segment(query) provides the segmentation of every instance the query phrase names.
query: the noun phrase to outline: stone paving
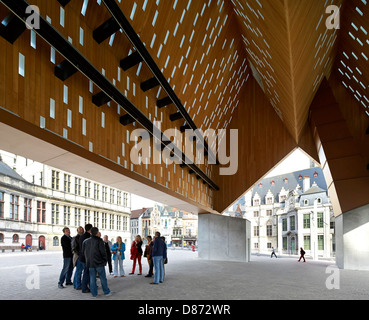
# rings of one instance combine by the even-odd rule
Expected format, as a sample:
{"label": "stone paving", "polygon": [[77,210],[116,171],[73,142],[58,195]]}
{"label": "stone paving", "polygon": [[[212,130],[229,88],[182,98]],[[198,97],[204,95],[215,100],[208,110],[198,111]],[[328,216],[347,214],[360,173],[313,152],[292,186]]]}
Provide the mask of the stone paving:
{"label": "stone paving", "polygon": [[[124,267],[126,274],[125,278],[114,278],[108,274],[108,284],[110,289],[116,293],[109,297],[103,296],[100,288],[98,300],[225,300],[271,299],[275,300],[298,299],[322,299],[326,300],[353,299],[369,299],[369,271],[338,270],[334,268],[334,261],[313,261],[308,258],[306,263],[298,262],[296,257],[281,257],[272,259],[268,256],[251,256],[252,261],[248,263],[217,261],[209,261],[198,259],[197,253],[185,250],[168,250],[169,263],[166,267],[166,275],[164,283],[156,286],[148,284],[153,280],[143,277],[149,270],[145,259],[143,265],[143,275],[128,275],[132,265],[130,260],[125,260]],[[57,284],[62,264],[62,252],[42,251],[44,252],[0,253],[0,300],[91,300],[91,294],[84,294],[70,286],[64,289],[58,289]],[[30,289],[35,285],[34,278],[39,272],[39,289]],[[328,289],[326,285],[338,287],[339,289]]]}

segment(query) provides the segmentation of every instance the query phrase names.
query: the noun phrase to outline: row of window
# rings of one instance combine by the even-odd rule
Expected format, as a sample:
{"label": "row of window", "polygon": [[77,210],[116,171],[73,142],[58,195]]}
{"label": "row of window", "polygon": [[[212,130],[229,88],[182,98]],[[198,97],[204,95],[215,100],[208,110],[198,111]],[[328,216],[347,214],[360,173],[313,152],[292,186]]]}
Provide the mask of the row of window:
{"label": "row of window", "polygon": [[[272,233],[273,229],[272,224],[267,224],[266,227],[266,235],[269,236],[273,236],[273,231]],[[260,234],[259,232],[260,228],[259,226],[254,226],[254,236],[259,236]]]}
{"label": "row of window", "polygon": [[[311,223],[311,214],[303,214],[303,228],[306,229],[310,229]],[[324,226],[323,212],[318,212],[317,215],[317,228],[323,228]],[[295,216],[291,216],[289,217],[290,226],[289,230],[295,230],[296,228],[296,221]],[[282,231],[288,231],[287,223],[287,219],[289,218],[284,218],[282,220]]]}
{"label": "row of window", "polygon": [[[25,221],[29,222],[31,221],[32,201],[31,199],[25,198],[24,197],[23,216],[20,218],[19,197],[20,196],[16,195],[10,194],[9,213],[9,219],[15,220],[19,220],[21,218]],[[0,192],[0,218],[5,218],[4,214],[5,208],[4,192]]]}
{"label": "row of window", "polygon": [[[92,198],[95,200],[101,200],[104,202],[108,202],[108,194],[109,196],[109,202],[112,204],[123,205],[123,207],[128,207],[128,193],[113,189],[114,188],[109,188],[109,195],[108,192],[108,187],[104,186],[100,187],[98,183],[93,183],[93,196],[92,193],[92,185],[91,181],[84,180],[84,196],[87,198]],[[60,190],[60,175],[61,177],[60,171],[52,170],[51,185],[52,190]],[[72,187],[72,176],[64,172],[63,177],[63,187],[62,191],[67,193],[71,193]],[[74,176],[74,194],[81,196],[82,194],[82,179]]]}
{"label": "row of window", "polygon": [[[304,235],[304,242],[303,246],[304,250],[311,250],[311,237],[310,235],[306,235],[305,237]],[[318,250],[324,250],[324,235],[319,235],[317,236],[318,244]],[[283,237],[282,242],[283,240],[283,250],[287,250],[288,237]]]}
{"label": "row of window", "polygon": [[[274,201],[273,197],[266,197],[265,205],[266,204],[273,204],[274,202]],[[253,206],[258,206],[262,203],[260,203],[260,199],[256,198],[254,198],[253,202]],[[282,202],[286,200],[286,196],[285,195],[278,197],[280,198],[280,202]],[[303,202],[304,207],[309,205],[309,200],[305,199]],[[320,204],[322,203],[322,199],[321,198],[317,198],[317,203]]]}

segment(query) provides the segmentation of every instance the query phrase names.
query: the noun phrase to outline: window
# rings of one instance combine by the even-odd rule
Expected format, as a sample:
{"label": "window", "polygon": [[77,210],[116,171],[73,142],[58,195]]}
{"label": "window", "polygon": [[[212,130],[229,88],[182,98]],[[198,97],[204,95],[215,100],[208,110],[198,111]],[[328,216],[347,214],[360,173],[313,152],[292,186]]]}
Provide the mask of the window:
{"label": "window", "polygon": [[273,198],[271,197],[267,197],[266,200],[266,204],[273,204]]}
{"label": "window", "polygon": [[76,177],[75,180],[75,195],[81,195],[81,179]]}
{"label": "window", "polygon": [[259,236],[259,226],[254,226],[254,236]]}
{"label": "window", "polygon": [[258,243],[254,243],[254,249],[258,249],[259,248],[259,244]]}
{"label": "window", "polygon": [[59,205],[57,204],[52,204],[52,214],[51,221],[52,219],[51,223],[54,225],[58,225],[59,223]]}
{"label": "window", "polygon": [[80,208],[76,208],[74,209],[75,217],[75,225],[76,227],[81,225],[81,210]]}
{"label": "window", "polygon": [[64,174],[64,192],[66,192],[70,193],[71,187],[71,176],[67,174]]}
{"label": "window", "polygon": [[12,242],[14,243],[18,243],[19,241],[19,236],[16,234],[14,234],[12,238]]}
{"label": "window", "polygon": [[54,238],[53,236],[53,246],[59,246],[59,239],[56,235]]}
{"label": "window", "polygon": [[18,220],[19,218],[18,214],[19,212],[19,196],[11,195],[10,196],[10,219]]}
{"label": "window", "polygon": [[107,202],[107,187],[104,187],[103,185],[102,190],[102,201]]}
{"label": "window", "polygon": [[31,205],[31,199],[29,199],[25,198],[24,201],[24,221],[29,222],[31,222],[31,208],[32,210]]}
{"label": "window", "polygon": [[85,224],[91,223],[90,222],[90,217],[91,219],[90,214],[90,210],[85,209]]}
{"label": "window", "polygon": [[114,189],[111,189],[110,187],[110,203],[113,204],[114,202]]}
{"label": "window", "polygon": [[320,204],[322,203],[322,199],[321,198],[317,198],[317,203]]}
{"label": "window", "polygon": [[65,226],[69,226],[70,224],[70,219],[71,217],[70,208],[71,210],[70,206],[64,206],[64,224]]}
{"label": "window", "polygon": [[59,172],[54,170],[52,170],[52,186],[51,184],[52,189],[57,190],[59,190]]}
{"label": "window", "polygon": [[122,195],[121,191],[117,191],[117,205],[120,206],[121,204]]}
{"label": "window", "polygon": [[309,202],[306,198],[304,201],[304,206],[308,206],[309,204]]}
{"label": "window", "polygon": [[303,217],[303,228],[308,229],[310,228],[310,214],[304,214]]}
{"label": "window", "polygon": [[121,230],[121,216],[117,216],[117,230]]}
{"label": "window", "polygon": [[0,218],[4,218],[4,192],[0,192]]}
{"label": "window", "polygon": [[37,202],[37,222],[40,223],[46,223],[46,202],[38,201]]}
{"label": "window", "polygon": [[304,236],[304,249],[306,250],[310,250],[310,236]]}
{"label": "window", "polygon": [[90,198],[91,194],[91,182],[86,180],[85,181],[85,197],[86,197]]}
{"label": "window", "polygon": [[96,184],[95,182],[94,187],[94,199],[97,200],[99,199],[99,184]]}
{"label": "window", "polygon": [[267,243],[267,248],[270,249],[272,248],[272,243],[270,242]]}
{"label": "window", "polygon": [[266,228],[266,232],[267,236],[272,236],[272,224],[267,224]]}
{"label": "window", "polygon": [[287,231],[287,219],[285,218],[283,219],[282,220],[282,231]]}
{"label": "window", "polygon": [[318,235],[318,250],[324,250],[324,235]]}
{"label": "window", "polygon": [[102,229],[106,229],[107,227],[107,213],[102,213]]}
{"label": "window", "polygon": [[128,193],[125,193],[124,191],[123,196],[123,207],[128,207]]}
{"label": "window", "polygon": [[94,211],[94,225],[95,227],[99,227],[99,213],[98,211]]}
{"label": "window", "polygon": [[4,242],[4,234],[0,233],[0,243],[3,242]]}
{"label": "window", "polygon": [[280,202],[282,202],[286,200],[286,195],[281,195],[280,198]]}
{"label": "window", "polygon": [[282,246],[283,244],[283,250],[287,250],[287,237],[283,237],[283,241]]}
{"label": "window", "polygon": [[110,214],[110,229],[113,230],[114,228],[114,215],[112,214]]}
{"label": "window", "polygon": [[317,215],[317,226],[318,228],[322,228],[324,227],[323,214],[322,212],[318,212]]}
{"label": "window", "polygon": [[129,217],[125,216],[123,218],[123,231],[128,231],[128,218]]}
{"label": "window", "polygon": [[253,204],[254,202],[254,206],[256,206],[260,205],[260,199],[254,199]]}
{"label": "window", "polygon": [[254,217],[259,217],[259,211],[254,211]]}
{"label": "window", "polygon": [[295,216],[291,216],[290,219],[290,230],[295,230]]}
{"label": "window", "polygon": [[266,216],[272,216],[272,210],[266,210]]}

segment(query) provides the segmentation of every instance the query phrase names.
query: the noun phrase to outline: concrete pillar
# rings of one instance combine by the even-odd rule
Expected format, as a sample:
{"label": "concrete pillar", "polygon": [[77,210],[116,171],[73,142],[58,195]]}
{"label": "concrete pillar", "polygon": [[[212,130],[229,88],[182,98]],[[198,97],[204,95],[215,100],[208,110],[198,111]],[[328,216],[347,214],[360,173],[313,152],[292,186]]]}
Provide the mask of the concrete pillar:
{"label": "concrete pillar", "polygon": [[250,221],[243,219],[217,215],[213,214],[199,214],[198,225],[198,257],[201,259],[212,260],[250,262],[251,231],[251,225]]}
{"label": "concrete pillar", "polygon": [[336,263],[338,267],[342,269],[361,270],[369,270],[369,205],[365,205],[365,206],[355,209],[340,215],[335,220],[336,251]]}

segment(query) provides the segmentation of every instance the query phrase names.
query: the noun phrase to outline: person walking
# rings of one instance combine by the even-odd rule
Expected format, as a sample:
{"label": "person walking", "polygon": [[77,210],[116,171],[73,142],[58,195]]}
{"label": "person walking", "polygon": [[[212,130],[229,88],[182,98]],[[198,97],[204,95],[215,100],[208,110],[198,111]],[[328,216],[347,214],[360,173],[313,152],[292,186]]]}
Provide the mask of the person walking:
{"label": "person walking", "polygon": [[74,289],[79,290],[81,290],[81,278],[83,269],[82,265],[79,260],[80,251],[79,240],[81,236],[84,232],[84,228],[80,225],[77,229],[77,234],[76,236],[72,238],[71,247],[72,245],[73,259],[73,264],[76,268],[73,280],[73,285]]}
{"label": "person walking", "polygon": [[105,267],[107,263],[107,256],[104,243],[102,239],[98,235],[99,230],[95,227],[91,227],[91,237],[87,239],[83,242],[82,248],[82,252],[84,253],[86,263],[86,267],[89,269],[89,273],[90,291],[93,297],[97,297],[97,288],[96,277],[98,273],[100,279],[102,288],[105,296],[110,296],[112,293],[109,288],[108,285],[105,271]]}
{"label": "person walking", "polygon": [[272,247],[271,259],[273,256],[273,255],[277,258],[274,247]]}
{"label": "person walking", "polygon": [[109,270],[109,274],[113,274],[112,261],[112,255],[111,251],[112,245],[111,241],[108,240],[108,236],[106,235],[104,235],[103,239],[105,248],[107,253],[108,264]]}
{"label": "person walking", "polygon": [[118,277],[118,264],[119,266],[119,273],[121,277],[125,277],[125,274],[123,266],[123,260],[125,259],[125,255],[124,253],[126,248],[125,247],[125,243],[122,242],[122,239],[119,235],[116,239],[116,243],[113,244],[111,249],[113,254],[114,268],[114,278]]}
{"label": "person walking", "polygon": [[73,255],[72,251],[71,244],[72,239],[70,235],[70,230],[68,227],[64,227],[63,230],[64,235],[61,238],[61,244],[63,252],[63,267],[59,277],[58,288],[62,289],[66,287],[63,286],[64,281],[66,281],[66,285],[71,285],[73,284],[71,280],[72,275],[73,271],[73,260],[72,262]]}
{"label": "person walking", "polygon": [[89,278],[90,280],[89,272],[89,268],[86,267],[86,262],[84,252],[82,251],[83,243],[86,239],[90,238],[91,234],[91,232],[92,224],[86,224],[85,227],[85,233],[79,237],[79,246],[81,250],[79,257],[79,261],[80,261],[83,272],[81,283],[81,287],[82,293],[88,293],[90,292],[89,285]]}
{"label": "person walking", "polygon": [[152,255],[153,260],[154,264],[154,268],[155,272],[154,277],[154,281],[150,283],[156,285],[163,282],[164,280],[164,267],[163,260],[167,258],[166,245],[162,240],[160,237],[160,232],[156,232],[155,235],[155,239],[153,244]]}
{"label": "person walking", "polygon": [[133,260],[132,272],[130,273],[129,274],[129,275],[133,275],[135,271],[136,263],[137,260],[139,267],[139,271],[138,275],[141,275],[142,273],[142,269],[141,258],[143,253],[142,249],[142,245],[143,243],[141,238],[140,235],[137,235],[132,243],[131,248],[131,260]]}
{"label": "person walking", "polygon": [[302,262],[306,262],[304,255],[305,255],[305,252],[301,246],[300,251],[300,257],[298,261],[299,262],[300,262],[301,258],[305,261]]}
{"label": "person walking", "polygon": [[152,250],[153,243],[152,238],[150,235],[148,236],[147,237],[148,243],[145,247],[144,257],[146,257],[148,262],[149,267],[149,271],[147,275],[144,277],[152,277],[153,273],[153,263],[151,254]]}

